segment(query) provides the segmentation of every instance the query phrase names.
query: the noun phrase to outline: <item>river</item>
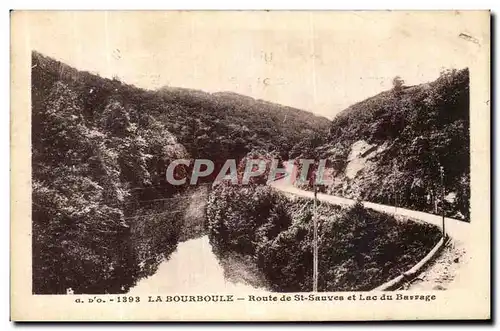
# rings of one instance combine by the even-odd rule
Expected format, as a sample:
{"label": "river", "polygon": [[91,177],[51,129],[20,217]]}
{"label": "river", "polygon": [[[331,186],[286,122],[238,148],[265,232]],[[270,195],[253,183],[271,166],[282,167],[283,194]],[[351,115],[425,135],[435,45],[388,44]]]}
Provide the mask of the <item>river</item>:
{"label": "river", "polygon": [[262,292],[266,291],[264,287],[253,286],[249,285],[242,280],[236,280],[232,276],[230,281],[225,275],[229,273],[223,267],[221,263],[213,252],[207,235],[180,243],[179,244],[176,251],[171,255],[169,259],[160,264],[155,274],[139,281],[136,286],[130,289],[130,294],[187,293],[239,293]]}

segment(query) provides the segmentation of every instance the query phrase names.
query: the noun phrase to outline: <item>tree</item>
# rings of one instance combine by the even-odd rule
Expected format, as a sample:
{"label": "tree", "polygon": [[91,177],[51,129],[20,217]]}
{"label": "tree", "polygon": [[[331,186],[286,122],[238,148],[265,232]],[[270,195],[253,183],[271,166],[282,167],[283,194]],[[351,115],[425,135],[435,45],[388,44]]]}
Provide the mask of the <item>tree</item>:
{"label": "tree", "polygon": [[404,84],[404,80],[399,76],[397,76],[393,78],[392,83],[393,87],[393,91],[397,94],[401,93],[403,89]]}

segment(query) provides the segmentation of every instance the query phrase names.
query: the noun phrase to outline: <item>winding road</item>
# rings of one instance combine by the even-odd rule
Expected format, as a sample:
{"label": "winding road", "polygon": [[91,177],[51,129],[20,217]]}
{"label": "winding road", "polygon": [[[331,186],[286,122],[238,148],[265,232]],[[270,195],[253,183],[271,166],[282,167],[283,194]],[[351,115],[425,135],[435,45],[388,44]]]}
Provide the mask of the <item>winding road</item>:
{"label": "winding road", "polygon": [[[413,210],[386,205],[367,202],[363,202],[363,205],[367,208],[382,212],[415,219],[435,225],[441,228],[442,224],[442,218],[441,216]],[[449,236],[455,240],[466,241],[468,237],[469,223],[451,218],[445,218],[445,229]],[[314,196],[313,192],[300,189],[290,184],[289,177],[285,177],[272,183],[271,186],[280,191],[300,197],[313,198]],[[354,200],[326,194],[318,193],[317,196],[320,201],[331,203],[337,205],[353,205],[357,202]]]}
{"label": "winding road", "polygon": [[[130,290],[130,294],[167,293],[244,293],[266,291],[264,287],[254,287],[242,281],[229,280],[221,263],[213,252],[207,235],[186,241],[179,244],[176,250],[167,261],[162,262],[155,274],[142,280]],[[419,290],[446,289],[456,283],[467,262],[466,253],[466,246],[469,230],[469,223],[464,222],[449,218],[445,218],[446,230],[451,240],[443,252],[422,274],[414,284],[409,285],[406,289]],[[440,216],[412,210],[367,202],[363,202],[364,206],[374,210],[423,221],[441,227],[442,220]],[[307,198],[313,198],[313,192],[302,190],[295,187],[290,183],[290,176],[286,176],[270,184],[272,187],[284,193]],[[338,205],[355,205],[355,200],[319,193],[318,200]]]}
{"label": "winding road", "polygon": [[[470,257],[467,253],[471,248],[467,246],[470,242],[470,223],[450,218],[445,218],[445,230],[451,240],[447,244],[443,250],[416,279],[416,281],[404,288],[408,290],[428,290],[457,288],[464,287],[460,284],[467,282],[470,277],[470,270],[467,266],[470,261]],[[441,229],[443,221],[442,216],[427,213],[403,208],[369,202],[363,202],[364,207],[374,210],[420,221],[435,225]],[[314,193],[310,191],[306,191],[293,186],[289,175],[292,171],[290,165],[285,164],[288,174],[270,184],[274,188],[286,194],[308,198],[314,198]],[[318,193],[317,196],[318,200],[338,205],[350,206],[356,204],[355,200],[326,194]]]}

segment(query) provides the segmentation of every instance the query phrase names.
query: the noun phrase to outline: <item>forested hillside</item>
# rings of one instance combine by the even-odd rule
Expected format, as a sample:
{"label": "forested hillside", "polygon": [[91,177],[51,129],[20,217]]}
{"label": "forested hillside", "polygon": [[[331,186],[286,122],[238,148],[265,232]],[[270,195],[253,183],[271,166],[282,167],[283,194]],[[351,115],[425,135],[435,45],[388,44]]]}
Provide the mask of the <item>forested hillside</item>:
{"label": "forested hillside", "polygon": [[[187,157],[185,149],[162,124],[146,113],[139,112],[128,106],[118,96],[111,96],[102,104],[86,105],[70,82],[58,81],[48,84],[43,71],[33,71],[32,108],[32,153],[33,249],[33,293],[64,293],[70,288],[76,293],[117,293],[127,291],[137,278],[152,273],[160,261],[175,249],[179,233],[178,214],[182,209],[182,202],[174,195],[181,189],[165,184],[163,166],[168,163],[169,159]],[[170,208],[166,214],[164,205],[170,205],[175,199],[180,209]]]}
{"label": "forested hillside", "polygon": [[438,213],[443,203],[441,198],[440,167],[442,167],[445,192],[444,207],[448,216],[469,220],[470,175],[469,124],[469,69],[444,71],[438,79],[432,82],[416,86],[406,87],[400,78],[395,78],[393,89],[381,93],[375,96],[353,105],[335,117],[326,136],[314,135],[295,146],[292,150],[291,157],[304,157],[328,158],[335,180],[334,184],[326,188],[328,192],[337,195]]}
{"label": "forested hillside", "polygon": [[325,118],[316,116],[311,113],[230,92],[208,93],[185,89],[165,87],[159,90],[159,94],[165,104],[171,107],[161,112],[161,118],[174,132],[193,157],[211,159],[217,164],[223,163],[226,159],[236,157],[241,160],[249,151],[260,149],[279,152],[283,157],[287,157],[290,150],[296,143],[315,133],[325,134],[331,122]]}
{"label": "forested hillside", "polygon": [[183,194],[185,188],[172,186],[165,182],[166,167],[172,160],[180,158],[209,158],[220,164],[227,158],[240,158],[255,147],[287,153],[292,146],[315,131],[327,130],[329,121],[306,112],[230,93],[209,94],[204,92],[166,87],[158,91],[149,91],[125,84],[116,79],[108,79],[86,72],[81,72],[55,60],[34,52],[32,56],[32,119],[33,293],[65,293],[70,288],[76,293],[114,293],[125,292],[141,277],[152,274],[162,260],[175,250],[180,234],[182,215],[188,207]]}
{"label": "forested hillside", "polygon": [[157,91],[144,90],[121,82],[117,79],[110,80],[87,72],[79,71],[64,64],[35,52],[33,56],[33,74],[43,76],[45,87],[51,86],[54,82],[61,80],[71,85],[83,103],[89,116],[94,112],[112,96],[119,97],[124,106],[132,108],[139,112],[144,112],[161,122],[179,141],[193,158],[205,158],[218,161],[233,157],[241,158],[254,149],[276,150],[287,156],[292,146],[315,132],[326,133],[330,124],[329,120],[305,111],[230,92],[207,93],[203,91],[165,86]]}

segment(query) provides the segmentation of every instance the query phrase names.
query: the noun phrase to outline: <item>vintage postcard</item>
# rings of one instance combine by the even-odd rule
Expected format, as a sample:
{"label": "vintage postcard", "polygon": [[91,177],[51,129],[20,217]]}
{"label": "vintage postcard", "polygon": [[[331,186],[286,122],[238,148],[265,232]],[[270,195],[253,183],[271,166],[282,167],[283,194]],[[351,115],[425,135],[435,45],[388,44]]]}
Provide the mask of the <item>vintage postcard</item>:
{"label": "vintage postcard", "polygon": [[11,11],[11,211],[11,319],[15,321],[327,321],[491,319],[490,254],[490,11]]}

